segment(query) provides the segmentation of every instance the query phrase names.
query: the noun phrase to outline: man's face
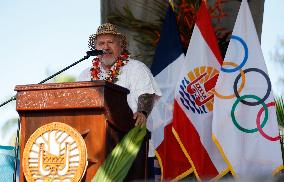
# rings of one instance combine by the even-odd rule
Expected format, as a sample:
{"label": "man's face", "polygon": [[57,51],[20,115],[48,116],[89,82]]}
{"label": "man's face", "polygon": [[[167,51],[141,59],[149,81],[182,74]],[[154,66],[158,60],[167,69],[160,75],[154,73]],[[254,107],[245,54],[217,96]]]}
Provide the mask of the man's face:
{"label": "man's face", "polygon": [[110,34],[105,34],[97,36],[96,45],[96,49],[101,50],[103,50],[102,49],[106,51],[106,54],[100,55],[98,56],[102,63],[106,66],[112,66],[115,62],[117,58],[121,53],[122,49],[120,40],[114,35]]}

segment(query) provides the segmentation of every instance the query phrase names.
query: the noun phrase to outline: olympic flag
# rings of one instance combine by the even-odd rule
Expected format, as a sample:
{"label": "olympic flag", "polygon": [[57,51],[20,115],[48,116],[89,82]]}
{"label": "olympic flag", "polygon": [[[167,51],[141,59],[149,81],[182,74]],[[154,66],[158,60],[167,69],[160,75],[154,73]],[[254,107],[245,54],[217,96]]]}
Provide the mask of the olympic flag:
{"label": "olympic flag", "polygon": [[175,15],[171,8],[169,6],[163,25],[160,39],[155,54],[151,70],[162,92],[162,96],[155,105],[150,115],[147,123],[147,127],[151,132],[151,140],[153,143],[161,168],[162,176],[162,180],[177,180],[182,178],[192,172],[192,169],[190,164],[184,155],[172,132],[172,125],[173,105],[175,88],[178,82],[179,73],[184,61],[184,57],[183,48],[179,36]]}
{"label": "olympic flag", "polygon": [[220,162],[222,157],[212,140],[212,117],[214,89],[219,72],[221,68],[222,60],[221,54],[218,46],[216,38],[205,3],[202,1],[199,11],[197,13],[197,18],[190,42],[181,74],[175,94],[173,121],[173,132],[183,151],[188,160],[191,164],[194,170],[195,176],[200,180],[221,176],[227,172],[228,168],[225,162]]}
{"label": "olympic flag", "polygon": [[247,1],[243,0],[241,4],[240,8],[229,45],[215,89],[213,120],[213,139],[222,154],[224,159],[227,163],[233,176],[240,177],[248,177],[270,175],[283,169],[278,128],[274,100],[271,89],[271,83],[267,71],[256,31]]}

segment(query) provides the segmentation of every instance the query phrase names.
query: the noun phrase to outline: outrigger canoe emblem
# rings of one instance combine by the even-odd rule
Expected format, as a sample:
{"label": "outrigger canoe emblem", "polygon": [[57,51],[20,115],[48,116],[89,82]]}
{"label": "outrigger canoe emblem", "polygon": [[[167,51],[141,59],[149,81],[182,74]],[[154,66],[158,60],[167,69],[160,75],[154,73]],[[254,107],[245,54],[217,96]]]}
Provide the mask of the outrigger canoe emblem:
{"label": "outrigger canoe emblem", "polygon": [[181,103],[184,107],[185,109],[190,110],[194,113],[198,114],[202,114],[207,113],[213,110],[213,100],[215,92],[214,88],[217,80],[218,79],[219,71],[216,69],[212,67],[208,66],[200,66],[202,67],[197,67],[187,73],[184,77],[180,83],[178,92],[179,94],[179,99]]}

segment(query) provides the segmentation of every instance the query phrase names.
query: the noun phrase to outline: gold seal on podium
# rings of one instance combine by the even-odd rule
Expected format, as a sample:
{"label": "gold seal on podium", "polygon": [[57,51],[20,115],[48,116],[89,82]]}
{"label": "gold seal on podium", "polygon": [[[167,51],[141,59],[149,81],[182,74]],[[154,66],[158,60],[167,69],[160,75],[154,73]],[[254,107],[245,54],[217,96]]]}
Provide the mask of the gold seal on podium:
{"label": "gold seal on podium", "polygon": [[28,182],[39,181],[70,181],[74,182],[80,181],[84,174],[87,166],[87,151],[85,143],[80,133],[70,126],[66,124],[57,122],[54,122],[49,124],[44,125],[39,128],[31,135],[26,144],[24,150],[23,155],[23,159],[22,163],[25,177]]}

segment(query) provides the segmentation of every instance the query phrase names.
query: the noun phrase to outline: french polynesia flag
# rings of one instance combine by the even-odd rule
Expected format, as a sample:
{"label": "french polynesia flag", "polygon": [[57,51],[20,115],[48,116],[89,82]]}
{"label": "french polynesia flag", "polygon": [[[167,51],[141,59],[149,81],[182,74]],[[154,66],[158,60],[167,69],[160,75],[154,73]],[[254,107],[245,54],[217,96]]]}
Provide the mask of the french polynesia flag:
{"label": "french polynesia flag", "polygon": [[229,170],[221,155],[212,140],[212,129],[214,89],[222,63],[222,59],[213,28],[211,24],[209,13],[203,0],[197,13],[197,19],[195,25],[188,48],[184,63],[182,65],[182,69],[180,72],[180,76],[175,94],[173,120],[173,126],[172,130],[184,153],[191,165],[195,175],[198,180],[217,178],[226,174]]}
{"label": "french polynesia flag", "polygon": [[177,180],[182,178],[193,172],[193,171],[189,162],[183,153],[179,145],[172,132],[173,107],[175,90],[177,86],[180,71],[184,63],[184,54],[178,31],[175,15],[171,7],[169,7],[166,15],[160,36],[160,40],[157,46],[151,70],[162,92],[162,96],[155,105],[150,115],[147,123],[147,127],[151,132],[151,139],[153,143],[156,155],[158,159],[161,168],[162,176],[161,175],[162,180]]}

